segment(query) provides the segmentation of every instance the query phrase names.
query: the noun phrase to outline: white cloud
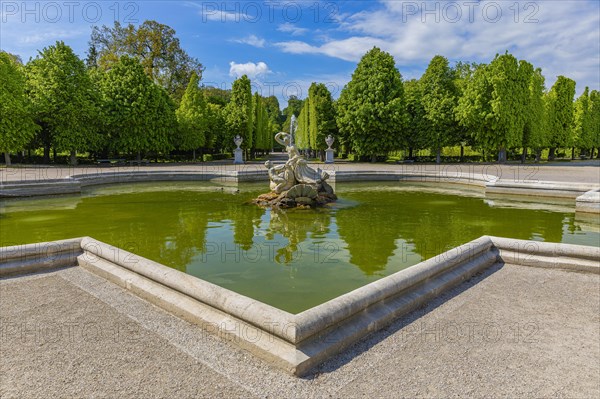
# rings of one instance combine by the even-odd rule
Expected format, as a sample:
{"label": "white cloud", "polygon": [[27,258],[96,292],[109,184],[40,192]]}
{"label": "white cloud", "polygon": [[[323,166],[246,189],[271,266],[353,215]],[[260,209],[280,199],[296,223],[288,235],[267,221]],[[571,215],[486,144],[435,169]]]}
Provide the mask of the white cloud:
{"label": "white cloud", "polygon": [[229,75],[233,77],[240,77],[243,75],[247,75],[251,80],[259,76],[264,75],[271,73],[266,63],[262,62],[255,63],[251,62],[240,64],[236,63],[232,61],[230,64],[230,68]]}
{"label": "white cloud", "polygon": [[341,40],[333,40],[319,46],[314,46],[301,41],[288,41],[275,43],[276,46],[280,48],[285,52],[295,54],[323,54],[331,57],[338,58],[348,61],[357,61],[370,49],[374,46],[384,46],[385,42],[380,39],[372,37],[351,37]]}
{"label": "white cloud", "polygon": [[287,23],[280,24],[277,29],[278,31],[286,33],[290,33],[293,36],[299,36],[304,34],[308,32],[308,29],[304,28],[297,27],[297,26],[289,22],[285,22]]}
{"label": "white cloud", "polygon": [[266,42],[265,39],[257,37],[256,35],[249,35],[249,36],[239,39],[234,39],[233,41],[237,43],[245,44],[256,47],[262,48],[264,47]]}
{"label": "white cloud", "polygon": [[[461,60],[465,61],[490,62],[497,53],[503,53],[507,50],[518,58],[527,60],[543,70],[550,87],[558,74],[574,78],[577,82],[577,92],[582,93],[584,86],[600,89],[600,79],[598,75],[600,31],[599,3],[595,1],[579,1],[575,6],[566,2],[519,2],[517,7],[514,2],[402,2],[391,0],[383,0],[377,9],[360,12],[346,17],[329,30],[336,39],[327,38],[324,43],[297,40],[275,43],[284,52],[298,54],[319,54],[354,62],[373,46],[377,46],[391,53],[400,67],[426,64],[436,54],[444,55],[452,61]],[[351,36],[340,39],[342,32]]]}

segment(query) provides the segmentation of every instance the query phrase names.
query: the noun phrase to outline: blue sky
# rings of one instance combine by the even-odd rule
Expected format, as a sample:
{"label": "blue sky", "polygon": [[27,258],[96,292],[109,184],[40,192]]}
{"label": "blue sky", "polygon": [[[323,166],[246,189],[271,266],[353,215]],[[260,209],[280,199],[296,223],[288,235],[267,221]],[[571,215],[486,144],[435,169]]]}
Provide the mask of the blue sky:
{"label": "blue sky", "polygon": [[184,49],[202,62],[206,69],[203,78],[203,83],[229,88],[234,79],[244,73],[251,77],[255,89],[266,95],[275,94],[285,107],[285,98],[293,93],[305,98],[309,84],[314,81],[326,83],[336,98],[344,84],[348,82],[361,56],[373,46],[378,46],[392,54],[404,79],[418,78],[425,70],[430,59],[438,53],[452,61],[489,62],[495,54],[509,51],[520,59],[526,59],[543,70],[549,88],[560,74],[576,79],[578,95],[586,86],[600,90],[600,1],[410,1],[388,0],[372,1],[201,1],[44,1],[30,2],[1,0],[0,5],[0,48],[19,55],[26,61],[44,47],[62,39],[84,58],[92,26],[119,22],[137,24],[151,18],[175,29]]}

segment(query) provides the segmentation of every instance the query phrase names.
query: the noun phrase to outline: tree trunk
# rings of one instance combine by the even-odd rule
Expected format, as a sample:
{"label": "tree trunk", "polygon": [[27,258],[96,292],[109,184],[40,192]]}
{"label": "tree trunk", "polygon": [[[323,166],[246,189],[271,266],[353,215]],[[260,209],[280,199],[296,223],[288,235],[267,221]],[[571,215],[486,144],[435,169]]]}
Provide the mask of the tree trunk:
{"label": "tree trunk", "polygon": [[53,162],[56,163],[57,161],[57,152],[56,148],[53,147]]}
{"label": "tree trunk", "polygon": [[195,163],[196,159],[196,149],[193,149],[193,160]]}
{"label": "tree trunk", "polygon": [[459,162],[461,163],[463,162],[464,154],[464,147],[465,146],[461,145],[460,150],[460,157]]}
{"label": "tree trunk", "polygon": [[572,147],[571,161],[572,160],[576,159],[575,158],[575,147]]}
{"label": "tree trunk", "polygon": [[4,154],[5,161],[6,167],[11,166],[11,162],[10,153],[6,152]]}
{"label": "tree trunk", "polygon": [[597,153],[597,159],[600,159],[600,147],[598,147],[597,150],[598,150]]}
{"label": "tree trunk", "polygon": [[506,150],[505,148],[500,148],[498,155],[498,163],[506,163],[507,159]]}
{"label": "tree trunk", "polygon": [[535,163],[539,163],[541,160],[542,149],[537,149],[535,155]]}
{"label": "tree trunk", "polygon": [[436,164],[440,164],[441,162],[441,148],[438,148],[436,154]]}
{"label": "tree trunk", "polygon": [[377,161],[377,156],[376,154],[372,154],[371,159],[371,163],[376,163]]}
{"label": "tree trunk", "polygon": [[548,160],[549,161],[554,161],[555,157],[556,148],[554,147],[553,147],[549,149]]}
{"label": "tree trunk", "polygon": [[44,146],[44,153],[43,160],[45,164],[51,163],[50,162],[50,146],[51,145],[47,144],[45,145]]}
{"label": "tree trunk", "polygon": [[76,152],[75,150],[71,150],[70,155],[70,165],[72,166],[76,166],[77,164],[77,157]]}
{"label": "tree trunk", "polygon": [[591,148],[590,159],[593,159],[594,155],[594,149],[593,147]]}
{"label": "tree trunk", "polygon": [[136,157],[137,164],[140,165],[141,163],[141,153],[142,152],[138,151]]}
{"label": "tree trunk", "polygon": [[528,148],[526,147],[524,147],[522,153],[521,159],[521,163],[524,164],[526,161]]}
{"label": "tree trunk", "polygon": [[409,152],[408,159],[411,160],[413,159],[413,148],[411,147],[409,147]]}

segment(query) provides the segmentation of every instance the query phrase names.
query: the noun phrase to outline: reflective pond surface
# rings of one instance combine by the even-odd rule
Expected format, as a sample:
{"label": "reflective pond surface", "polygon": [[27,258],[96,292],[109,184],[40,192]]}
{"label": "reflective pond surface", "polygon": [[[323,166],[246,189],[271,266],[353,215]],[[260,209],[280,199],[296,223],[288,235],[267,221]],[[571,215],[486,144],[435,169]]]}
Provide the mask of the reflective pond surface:
{"label": "reflective pond surface", "polygon": [[330,207],[314,210],[270,211],[248,204],[249,200],[266,191],[264,183],[230,187],[201,182],[197,183],[160,183],[106,186],[89,189],[81,195],[0,201],[0,246],[49,241],[82,236],[90,236],[293,313],[297,313],[481,236],[492,235],[543,241],[600,246],[599,217],[574,214],[574,200],[533,203],[540,198],[513,197],[486,197],[482,192],[469,187],[403,183],[346,183],[337,185],[336,190],[340,200]]}

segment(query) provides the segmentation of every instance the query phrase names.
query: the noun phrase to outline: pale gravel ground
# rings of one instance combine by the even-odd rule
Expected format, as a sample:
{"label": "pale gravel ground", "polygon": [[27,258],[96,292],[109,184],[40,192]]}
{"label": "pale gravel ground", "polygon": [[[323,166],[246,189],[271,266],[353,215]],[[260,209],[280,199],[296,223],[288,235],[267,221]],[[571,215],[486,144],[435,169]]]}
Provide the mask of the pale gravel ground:
{"label": "pale gravel ground", "polygon": [[[439,172],[446,176],[452,177],[459,173],[488,176],[498,176],[505,181],[527,182],[550,181],[591,183],[600,186],[600,160],[593,160],[568,163],[540,164],[529,164],[523,165],[516,163],[503,165],[493,164],[382,164],[358,163],[338,162],[332,165],[317,165],[326,169],[349,171],[361,170],[378,171],[397,170],[410,171]],[[229,162],[212,162],[193,165],[162,164],[147,166],[104,166],[58,167],[51,166],[0,168],[0,183],[5,183],[17,181],[41,181],[65,178],[72,175],[99,173],[109,173],[133,171],[180,171],[265,170],[263,164],[257,162],[244,165],[233,165]],[[285,156],[281,154],[274,154],[272,158],[284,160]]]}
{"label": "pale gravel ground", "polygon": [[311,376],[301,380],[290,376],[215,336],[204,333],[195,326],[173,316],[106,281],[77,267],[44,274],[0,280],[0,398],[90,397],[179,398],[198,397],[261,397],[284,398],[327,397],[353,398],[438,397],[546,397],[595,398],[600,396],[600,276],[507,265],[487,271],[363,340],[318,368]]}

